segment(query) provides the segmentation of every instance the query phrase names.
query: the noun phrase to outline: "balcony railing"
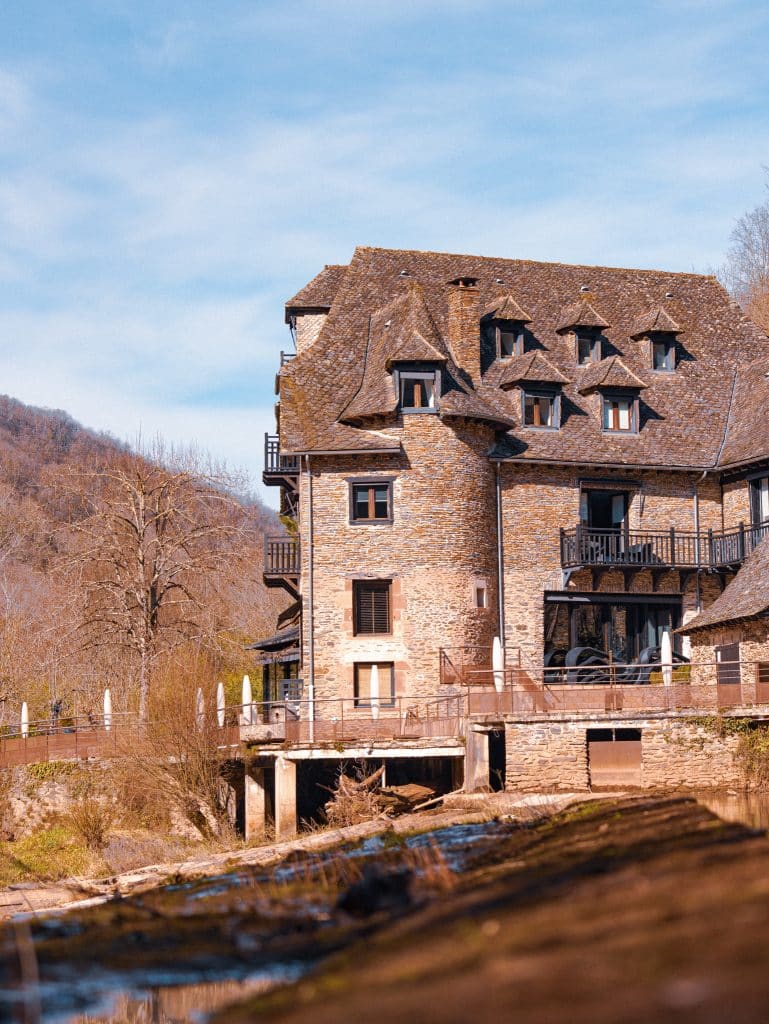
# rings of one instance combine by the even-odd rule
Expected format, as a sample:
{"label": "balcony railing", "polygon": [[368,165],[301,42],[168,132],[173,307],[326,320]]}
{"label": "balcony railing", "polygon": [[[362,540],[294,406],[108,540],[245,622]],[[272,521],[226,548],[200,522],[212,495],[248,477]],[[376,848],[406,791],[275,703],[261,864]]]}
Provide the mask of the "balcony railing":
{"label": "balcony railing", "polygon": [[747,556],[769,533],[769,522],[755,527],[740,526],[730,531],[679,531],[672,528],[666,531],[647,531],[594,529],[581,525],[561,531],[561,563],[563,568],[575,568],[584,566],[633,568],[638,567],[687,569],[722,569],[741,564]]}
{"label": "balcony railing", "polygon": [[264,576],[297,577],[300,573],[300,545],[298,539],[285,537],[265,537]]}
{"label": "balcony railing", "polygon": [[296,476],[299,471],[299,457],[295,455],[281,455],[279,436],[265,434],[264,453],[264,477],[275,476]]}

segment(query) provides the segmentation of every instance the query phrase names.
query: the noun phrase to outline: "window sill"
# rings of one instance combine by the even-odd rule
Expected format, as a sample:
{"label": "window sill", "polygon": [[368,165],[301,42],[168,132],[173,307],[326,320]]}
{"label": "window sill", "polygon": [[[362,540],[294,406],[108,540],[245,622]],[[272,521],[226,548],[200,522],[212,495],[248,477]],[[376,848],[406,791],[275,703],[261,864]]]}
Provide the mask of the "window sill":
{"label": "window sill", "polygon": [[401,408],[400,412],[404,415],[436,415],[440,412],[438,408],[431,408],[427,409],[417,408]]}
{"label": "window sill", "polygon": [[348,525],[355,526],[393,525],[393,518],[389,517],[388,518],[374,519],[361,519],[349,520]]}
{"label": "window sill", "polygon": [[540,432],[557,432],[562,428],[558,427],[538,426],[529,424],[527,425],[523,425],[518,429],[524,430],[528,430]]}

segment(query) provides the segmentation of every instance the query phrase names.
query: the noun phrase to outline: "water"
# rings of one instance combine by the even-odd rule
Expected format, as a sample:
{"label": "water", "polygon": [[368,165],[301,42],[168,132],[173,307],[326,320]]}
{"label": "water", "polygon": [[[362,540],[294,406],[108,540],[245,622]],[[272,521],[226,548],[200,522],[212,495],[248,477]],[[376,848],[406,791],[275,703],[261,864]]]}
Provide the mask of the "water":
{"label": "water", "polygon": [[769,830],[769,791],[724,791],[714,790],[701,792],[696,794],[698,801],[724,821],[739,823],[763,831]]}
{"label": "water", "polygon": [[[201,1024],[213,1013],[228,1004],[294,981],[317,962],[302,956],[295,961],[281,957],[271,944],[294,920],[318,934],[339,921],[334,892],[325,892],[313,882],[314,872],[340,857],[357,862],[379,859],[392,866],[401,852],[437,848],[448,869],[459,874],[472,858],[516,826],[491,822],[482,824],[458,825],[410,836],[382,833],[348,849],[299,854],[267,871],[242,869],[178,884],[126,901],[126,912],[138,915],[136,929],[141,932],[141,913],[168,918],[168,930],[150,933],[154,944],[199,915],[217,929],[226,924],[222,944],[213,946],[194,930],[186,935],[175,959],[161,959],[140,945],[129,967],[104,966],[104,958],[85,964],[72,955],[44,967],[41,984],[28,987],[26,1003],[19,992],[0,989],[0,1020],[22,1020],[44,1024]],[[86,916],[64,915],[29,921],[23,927],[31,927],[37,940],[90,941]],[[296,880],[299,889],[287,888]]]}

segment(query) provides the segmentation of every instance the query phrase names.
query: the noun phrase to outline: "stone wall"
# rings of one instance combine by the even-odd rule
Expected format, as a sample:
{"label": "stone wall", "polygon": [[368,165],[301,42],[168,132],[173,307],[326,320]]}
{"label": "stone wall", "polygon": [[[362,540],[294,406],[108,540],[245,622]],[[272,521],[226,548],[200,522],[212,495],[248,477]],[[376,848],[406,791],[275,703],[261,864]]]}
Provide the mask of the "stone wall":
{"label": "stone wall", "polygon": [[[314,601],[315,692],[317,698],[352,698],[354,662],[393,661],[395,668],[397,694],[410,697],[439,693],[439,649],[478,646],[488,659],[497,626],[497,590],[494,468],[486,457],[494,437],[491,428],[465,424],[450,426],[434,415],[403,416],[402,427],[391,431],[393,443],[402,442],[402,455],[313,457]],[[392,579],[393,633],[383,636],[353,636],[352,581],[363,578]],[[359,478],[383,477],[393,479],[393,522],[352,525],[349,520],[349,481]],[[307,680],[309,667],[309,507],[307,474],[301,474],[302,518],[303,674]],[[486,583],[487,608],[475,608],[475,583]]]}
{"label": "stone wall", "polygon": [[[506,638],[509,660],[520,654],[523,666],[535,674],[541,665],[544,649],[544,592],[563,590],[560,554],[560,529],[577,526],[580,516],[580,481],[605,481],[606,487],[629,487],[628,523],[631,530],[666,531],[673,527],[680,532],[694,530],[693,495],[696,475],[665,472],[578,472],[569,468],[511,465],[502,466]],[[707,607],[721,591],[710,576],[688,577],[682,599],[684,623],[695,615],[699,607]],[[681,580],[678,572],[668,572],[654,579],[648,570],[632,574],[627,583],[629,593],[680,593]],[[716,481],[706,480],[700,484],[700,529],[721,529],[720,489]],[[598,592],[623,594],[627,586],[623,573],[619,570],[602,573],[598,586]],[[568,591],[593,591],[592,571],[579,570],[570,575]]]}
{"label": "stone wall", "polygon": [[317,339],[327,316],[326,312],[318,314],[301,314],[296,316],[296,346],[297,354],[301,354],[307,350]]}
{"label": "stone wall", "polygon": [[740,671],[740,680],[742,688],[742,699],[744,703],[763,702],[769,697],[769,666],[762,671],[762,677],[768,685],[759,688],[759,664],[769,665],[769,619],[763,618],[725,626],[720,626],[697,631],[691,636],[692,658],[692,681],[698,683],[714,683],[716,679],[716,647],[734,643],[739,643]]}
{"label": "stone wall", "polygon": [[641,731],[642,758],[641,788],[705,788],[743,785],[743,776],[733,760],[737,739],[733,734],[721,739],[706,717],[698,718],[694,716],[667,719],[587,720],[566,720],[530,723],[506,720],[506,788],[513,791],[584,790],[589,788],[587,729],[594,728],[632,729]]}

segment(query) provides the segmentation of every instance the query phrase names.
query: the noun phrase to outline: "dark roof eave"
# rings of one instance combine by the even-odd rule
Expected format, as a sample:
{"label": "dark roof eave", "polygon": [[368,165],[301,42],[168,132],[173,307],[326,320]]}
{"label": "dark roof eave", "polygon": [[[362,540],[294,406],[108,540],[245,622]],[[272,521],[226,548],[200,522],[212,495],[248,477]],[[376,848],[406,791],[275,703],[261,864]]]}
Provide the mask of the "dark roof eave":
{"label": "dark roof eave", "polygon": [[292,318],[297,315],[315,315],[328,314],[331,307],[330,305],[320,305],[308,306],[294,305],[296,306],[286,305],[285,310],[284,323],[289,324]]}
{"label": "dark roof eave", "polygon": [[362,455],[396,455],[402,453],[402,445],[395,446],[397,447],[377,448],[343,449],[326,449],[322,450],[304,449],[285,450],[282,454],[294,456],[302,456],[306,455],[311,456]]}
{"label": "dark roof eave", "polygon": [[612,463],[594,462],[582,459],[557,459],[527,458],[519,456],[502,456],[488,455],[490,461],[499,463],[512,462],[524,465],[572,466],[589,466],[595,468],[633,470],[644,470],[662,472],[676,472],[704,474],[712,472],[718,468],[713,466],[682,466],[663,464]]}

